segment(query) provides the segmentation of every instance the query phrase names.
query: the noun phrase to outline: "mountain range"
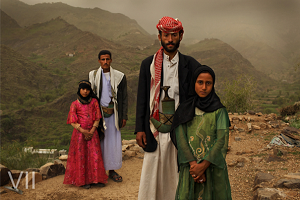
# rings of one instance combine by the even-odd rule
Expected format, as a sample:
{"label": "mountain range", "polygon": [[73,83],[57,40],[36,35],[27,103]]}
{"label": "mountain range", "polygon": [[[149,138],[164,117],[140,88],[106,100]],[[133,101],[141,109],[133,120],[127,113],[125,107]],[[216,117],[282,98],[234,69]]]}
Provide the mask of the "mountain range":
{"label": "mountain range", "polygon": [[[65,124],[70,104],[76,99],[77,82],[88,77],[88,72],[99,67],[97,55],[100,50],[107,49],[112,52],[112,66],[126,74],[128,82],[129,106],[129,119],[134,120],[136,96],[140,62],[147,57],[154,54],[160,47],[159,42],[143,30],[136,22],[121,14],[115,14],[99,9],[95,12],[91,9],[75,8],[61,3],[28,5],[16,0],[3,0],[1,9],[1,121],[1,128],[2,142],[8,141],[13,138],[23,141],[33,138],[41,142],[42,147],[54,145],[55,141],[63,145],[67,145],[71,130],[70,126]],[[208,65],[214,69],[218,78],[217,87],[222,88],[222,80],[231,80],[242,74],[253,77],[258,84],[260,90],[265,91],[268,85],[276,83],[263,72],[256,69],[248,59],[227,43],[215,38],[200,41],[192,45],[181,45],[180,50],[183,54],[191,55],[201,63]],[[105,24],[105,29],[99,32],[95,29],[87,30],[87,27],[101,27],[101,23]],[[123,33],[128,33],[121,36],[113,33],[116,29]],[[133,129],[130,125],[127,129],[133,133]],[[87,18],[90,24],[83,23]],[[92,25],[98,19],[99,23]],[[55,15],[56,10],[59,16]],[[77,16],[73,18],[69,16]]]}

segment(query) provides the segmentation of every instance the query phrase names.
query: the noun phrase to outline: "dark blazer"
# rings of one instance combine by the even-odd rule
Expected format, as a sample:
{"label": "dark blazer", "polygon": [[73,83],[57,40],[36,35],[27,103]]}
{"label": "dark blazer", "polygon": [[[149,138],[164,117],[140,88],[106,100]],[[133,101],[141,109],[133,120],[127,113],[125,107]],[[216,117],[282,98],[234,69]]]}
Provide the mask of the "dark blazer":
{"label": "dark blazer", "polygon": [[[157,146],[157,142],[154,137],[150,129],[150,124],[149,120],[150,116],[150,109],[149,105],[150,101],[150,80],[151,82],[150,67],[154,56],[151,56],[142,61],[140,69],[138,88],[136,110],[136,121],[135,134],[138,132],[145,132],[146,134],[147,144],[144,150],[147,152],[152,152],[156,150]],[[193,58],[189,56],[184,55],[179,52],[179,63],[178,67],[179,81],[179,102],[181,103],[187,99],[188,95],[189,87],[193,71],[197,68],[201,66],[201,64]],[[161,77],[163,78],[163,74]],[[160,82],[163,83],[163,81]]]}

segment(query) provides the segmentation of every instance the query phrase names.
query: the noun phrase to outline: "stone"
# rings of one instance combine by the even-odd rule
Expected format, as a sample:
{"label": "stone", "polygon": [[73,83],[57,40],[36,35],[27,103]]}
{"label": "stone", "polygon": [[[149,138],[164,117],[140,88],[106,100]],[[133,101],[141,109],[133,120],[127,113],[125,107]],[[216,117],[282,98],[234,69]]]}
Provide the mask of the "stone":
{"label": "stone", "polygon": [[59,157],[59,160],[63,161],[67,161],[68,157],[68,155],[63,155]]}
{"label": "stone", "polygon": [[284,187],[284,183],[288,182],[290,180],[288,179],[281,179],[277,181],[273,186],[276,188],[283,188]]}
{"label": "stone", "polygon": [[238,162],[236,166],[237,167],[244,167],[244,162]]}
{"label": "stone", "polygon": [[[22,171],[18,170],[11,170],[12,175],[13,179],[18,179]],[[23,171],[21,179],[22,177],[23,179],[26,175],[26,172],[25,174]]]}
{"label": "stone", "polygon": [[137,145],[134,146],[129,149],[138,153],[144,153],[144,152],[143,148]]}
{"label": "stone", "polygon": [[288,133],[298,135],[300,136],[300,129],[299,129],[292,127],[284,127],[282,131],[284,133]]}
{"label": "stone", "polygon": [[229,167],[233,167],[237,165],[237,161],[233,160],[233,161],[227,163],[227,164]]}
{"label": "stone", "polygon": [[257,173],[255,177],[254,184],[255,185],[259,184],[263,182],[270,182],[273,178],[274,180],[274,176],[268,173],[258,172],[260,173]]}
{"label": "stone", "polygon": [[137,144],[135,139],[131,139],[133,140],[122,140],[122,145],[126,145],[133,144],[133,145]]}
{"label": "stone", "polygon": [[244,163],[251,162],[249,158],[245,157],[241,157],[237,159],[237,162],[240,163],[240,162]]}
{"label": "stone", "polygon": [[275,200],[279,198],[283,198],[287,196],[286,195],[280,191],[275,189],[276,188],[258,188],[254,194],[253,200]]}
{"label": "stone", "polygon": [[254,157],[253,156],[252,161],[256,163],[260,163],[263,159],[262,157]]}
{"label": "stone", "polygon": [[267,121],[271,121],[273,119],[269,117],[265,117],[264,120]]}
{"label": "stone", "polygon": [[276,156],[281,156],[286,155],[289,153],[286,151],[281,149],[275,148],[273,150],[273,155]]}
{"label": "stone", "polygon": [[128,145],[122,145],[122,152],[124,152],[130,147]]}
{"label": "stone", "polygon": [[250,116],[249,118],[248,116],[247,121],[250,122],[251,120]]}
{"label": "stone", "polygon": [[260,127],[256,125],[252,125],[252,128],[255,130],[260,130],[261,128]]}
{"label": "stone", "polygon": [[29,172],[21,181],[21,184],[24,186],[26,186],[26,179],[28,179],[28,189],[31,184],[32,186],[33,178],[33,173],[34,175],[34,183],[37,183],[42,181],[43,180],[42,176],[43,175],[38,172],[32,171],[33,172]]}
{"label": "stone", "polygon": [[264,115],[260,112],[258,112],[257,115],[257,116],[261,117],[259,116],[263,116]]}
{"label": "stone", "polygon": [[267,128],[267,124],[265,123],[261,123],[260,126],[261,129],[266,129]]}
{"label": "stone", "polygon": [[240,132],[244,132],[245,130],[242,128],[238,128],[239,133]]}
{"label": "stone", "polygon": [[290,117],[286,117],[285,120],[285,121],[289,121],[290,119]]}
{"label": "stone", "polygon": [[128,150],[124,152],[124,156],[126,158],[124,159],[129,158],[136,156],[136,152],[134,151]]}
{"label": "stone", "polygon": [[56,161],[55,159],[53,163],[56,165],[59,164],[62,164],[62,161],[58,159],[56,159]]}
{"label": "stone", "polygon": [[273,127],[271,125],[267,125],[268,129],[271,129]]}
{"label": "stone", "polygon": [[252,124],[251,123],[247,123],[248,132],[249,131],[253,130],[252,129]]}
{"label": "stone", "polygon": [[290,178],[296,179],[300,179],[300,173],[289,173],[288,175],[284,175],[285,177]]}
{"label": "stone", "polygon": [[254,111],[250,110],[247,112],[251,115],[255,115],[256,113]]}
{"label": "stone", "polygon": [[241,138],[239,137],[235,137],[235,141],[241,141]]}
{"label": "stone", "polygon": [[10,170],[6,167],[4,165],[0,164],[0,173],[1,177],[0,182],[0,186],[2,186],[8,184],[10,180],[8,173]]}
{"label": "stone", "polygon": [[54,177],[60,175],[65,174],[65,168],[63,164],[56,164],[56,165],[52,163],[48,163],[40,167],[40,172],[42,175],[46,175],[48,179],[49,178]]}
{"label": "stone", "polygon": [[290,180],[282,184],[287,188],[292,189],[298,188],[296,189],[300,189],[300,179],[290,179]]}
{"label": "stone", "polygon": [[282,161],[285,161],[285,159],[279,157],[274,155],[269,155],[269,156],[266,160],[266,162]]}
{"label": "stone", "polygon": [[239,115],[239,113],[234,113],[234,115]]}
{"label": "stone", "polygon": [[239,122],[239,120],[238,119],[234,119],[231,121],[235,124],[238,124]]}

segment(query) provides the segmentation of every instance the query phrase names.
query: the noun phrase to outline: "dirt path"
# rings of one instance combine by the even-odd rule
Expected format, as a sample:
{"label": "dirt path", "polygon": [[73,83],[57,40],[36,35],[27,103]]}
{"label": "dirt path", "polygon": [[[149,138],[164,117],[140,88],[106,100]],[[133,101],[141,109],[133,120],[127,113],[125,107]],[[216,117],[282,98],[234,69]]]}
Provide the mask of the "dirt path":
{"label": "dirt path", "polygon": [[121,169],[116,171],[123,177],[123,182],[117,183],[109,179],[105,187],[102,188],[92,187],[88,190],[70,185],[65,185],[61,183],[63,183],[64,175],[62,175],[52,178],[43,181],[35,184],[35,189],[31,189],[31,184],[28,189],[24,189],[26,188],[21,186],[17,187],[23,191],[23,195],[18,194],[14,192],[7,190],[6,189],[7,193],[0,195],[0,200],[27,200],[31,199],[48,200],[79,200],[87,199],[91,200],[95,199],[100,200],[132,200],[137,199],[138,192],[139,186],[139,182],[143,160],[138,158],[133,158],[128,160],[123,161],[123,165]]}
{"label": "dirt path", "polygon": [[[252,189],[254,184],[255,175],[259,172],[270,173],[275,177],[271,185],[280,179],[289,173],[300,173],[300,148],[296,147],[292,148],[275,146],[287,153],[279,158],[283,159],[279,161],[266,162],[273,153],[273,149],[264,149],[268,144],[274,135],[280,133],[280,129],[269,129],[267,130],[258,130],[250,133],[244,132],[232,132],[230,138],[230,150],[227,155],[228,170],[231,186],[233,200],[246,200],[253,199],[253,193]],[[138,195],[139,183],[143,159],[137,158],[132,158],[124,161],[121,169],[116,171],[123,176],[123,182],[119,183],[114,182],[110,179],[104,188],[99,188],[93,187],[88,190],[69,185],[63,185],[63,175],[45,180],[36,184],[36,189],[26,189],[21,186],[17,187],[25,192],[22,196],[9,190],[5,193],[0,195],[1,200],[35,199],[44,200],[52,199],[63,200],[89,199],[110,200],[136,200]],[[287,195],[285,199],[294,200],[300,200],[300,189],[287,189],[277,188]],[[241,122],[238,126],[246,129],[246,123]],[[232,164],[233,163],[240,163],[238,164]]]}

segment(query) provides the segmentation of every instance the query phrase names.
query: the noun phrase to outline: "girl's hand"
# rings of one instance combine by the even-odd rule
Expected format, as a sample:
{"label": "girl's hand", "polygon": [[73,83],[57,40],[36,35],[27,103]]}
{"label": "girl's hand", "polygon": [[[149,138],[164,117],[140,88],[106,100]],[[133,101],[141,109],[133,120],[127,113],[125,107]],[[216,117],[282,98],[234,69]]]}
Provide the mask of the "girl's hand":
{"label": "girl's hand", "polygon": [[204,183],[206,181],[206,177],[204,172],[200,177],[198,176],[194,178],[194,182],[200,183]]}
{"label": "girl's hand", "polygon": [[[192,164],[189,171],[190,171],[190,173],[194,179],[195,182],[197,182],[201,180],[201,179],[205,179],[206,181],[205,177],[204,172],[205,174],[205,170],[209,167],[210,163],[209,161],[203,160],[201,163],[197,164]],[[204,174],[204,178],[203,176]]]}

